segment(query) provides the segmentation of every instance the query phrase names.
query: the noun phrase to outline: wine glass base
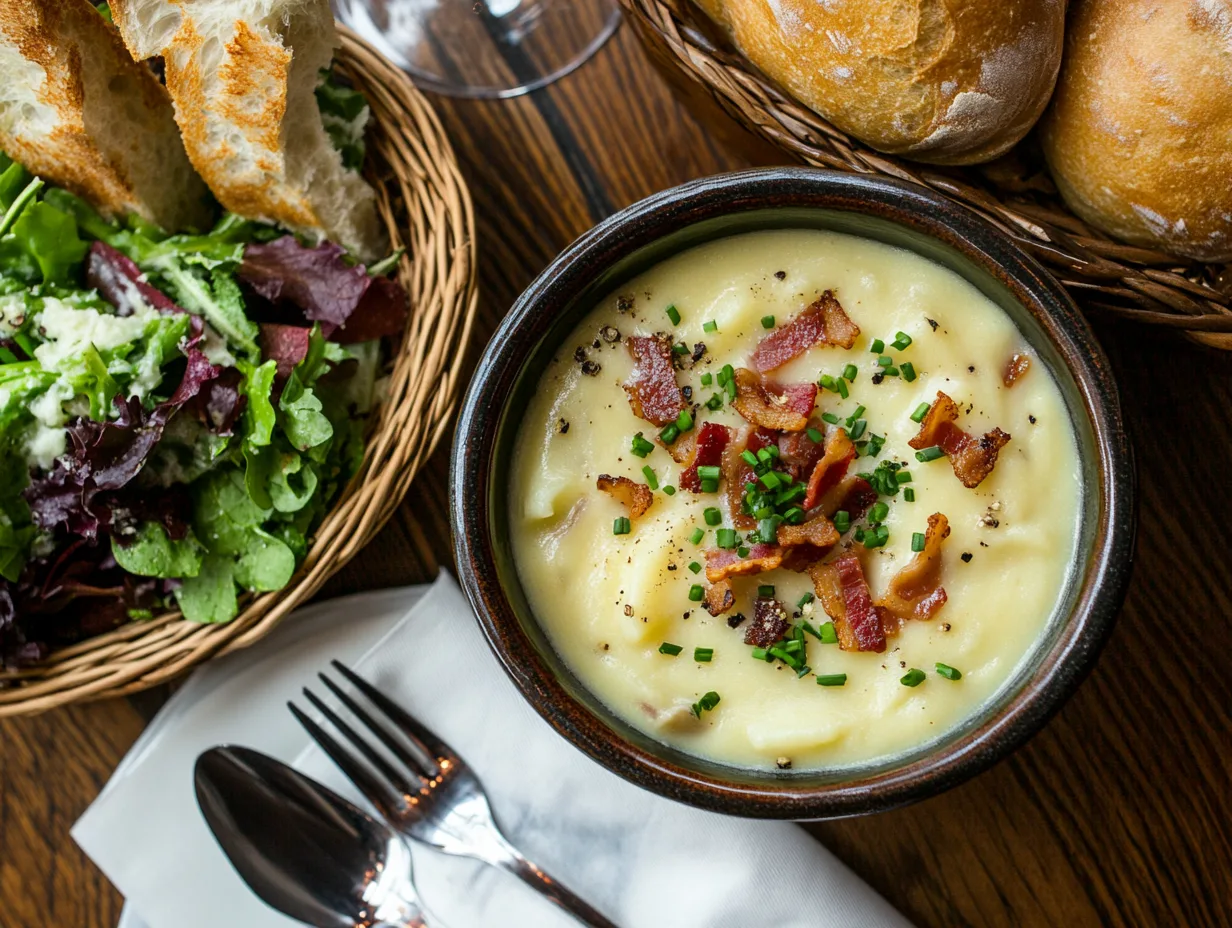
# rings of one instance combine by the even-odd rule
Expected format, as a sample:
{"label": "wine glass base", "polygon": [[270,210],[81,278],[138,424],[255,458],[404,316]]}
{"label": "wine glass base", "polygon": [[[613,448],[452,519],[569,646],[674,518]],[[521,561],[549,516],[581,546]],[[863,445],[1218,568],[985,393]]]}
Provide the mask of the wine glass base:
{"label": "wine glass base", "polygon": [[613,0],[334,0],[335,15],[410,75],[420,88],[455,97],[497,99],[515,97],[543,87],[573,71],[596,53],[618,27],[622,15]]}

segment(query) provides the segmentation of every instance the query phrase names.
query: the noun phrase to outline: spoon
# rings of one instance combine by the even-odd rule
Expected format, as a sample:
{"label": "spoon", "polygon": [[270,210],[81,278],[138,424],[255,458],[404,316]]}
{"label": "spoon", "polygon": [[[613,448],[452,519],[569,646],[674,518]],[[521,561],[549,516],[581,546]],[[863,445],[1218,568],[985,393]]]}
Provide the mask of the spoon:
{"label": "spoon", "polygon": [[410,851],[398,835],[340,796],[272,757],[237,745],[210,748],[196,759],[194,778],[197,800],[209,827],[240,876],[265,903],[291,917],[319,928],[348,928],[383,925],[393,928],[426,928],[425,911],[412,882]]}

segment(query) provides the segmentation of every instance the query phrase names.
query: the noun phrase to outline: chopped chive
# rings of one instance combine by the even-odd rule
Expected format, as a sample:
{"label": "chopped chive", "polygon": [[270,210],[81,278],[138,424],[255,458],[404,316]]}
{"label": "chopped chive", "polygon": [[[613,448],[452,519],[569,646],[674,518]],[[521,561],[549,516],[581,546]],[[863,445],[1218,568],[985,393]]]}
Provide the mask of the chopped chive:
{"label": "chopped chive", "polygon": [[836,380],[836,386],[838,394],[844,399],[849,398],[849,392],[846,381],[840,378]]}
{"label": "chopped chive", "polygon": [[906,332],[898,331],[892,344],[895,349],[900,351],[912,344],[912,339]]}
{"label": "chopped chive", "polygon": [[919,423],[925,418],[930,408],[930,404],[926,402],[921,402],[914,410],[910,417],[912,421]]}
{"label": "chopped chive", "polygon": [[767,463],[771,461],[772,457],[771,453],[766,446],[758,450],[757,456],[760,462]]}
{"label": "chopped chive", "polygon": [[734,379],[729,379],[724,386],[724,390],[730,401],[734,401],[738,395],[738,389]]}
{"label": "chopped chive", "polygon": [[956,681],[962,679],[962,673],[952,666],[939,662],[935,664],[936,673],[952,681]]}
{"label": "chopped chive", "polygon": [[893,360],[887,355],[879,355],[875,362],[881,367],[888,368],[893,364]]}
{"label": "chopped chive", "polygon": [[707,400],[705,404],[707,408],[713,411],[717,411],[722,406],[723,400],[723,395],[719,393],[715,393]]}
{"label": "chopped chive", "polygon": [[759,585],[757,589],[758,595],[761,598],[773,598],[775,595],[775,585]]}
{"label": "chopped chive", "polygon": [[911,362],[902,362],[900,365],[902,377],[905,382],[913,382],[917,377],[917,375],[913,365]]}
{"label": "chopped chive", "polygon": [[655,445],[643,437],[643,433],[639,432],[632,439],[631,451],[635,455],[643,458],[655,450]]}
{"label": "chopped chive", "polygon": [[720,701],[720,695],[713,691],[711,691],[703,695],[700,700],[691,707],[695,715],[700,718],[703,711],[708,711],[713,709]]}
{"label": "chopped chive", "polygon": [[828,375],[822,375],[819,381],[819,385],[823,388],[834,392],[838,391],[837,390],[833,376]]}
{"label": "chopped chive", "polygon": [[800,639],[793,639],[784,643],[783,648],[787,653],[794,655],[800,655],[804,650],[804,642]]}
{"label": "chopped chive", "polygon": [[648,464],[641,469],[646,478],[647,484],[653,491],[659,488],[659,484],[658,479],[653,469]]}
{"label": "chopped chive", "polygon": [[905,686],[912,687],[917,686],[924,681],[926,674],[921,670],[917,668],[911,668],[904,676],[900,678],[900,683]]}
{"label": "chopped chive", "polygon": [[865,537],[865,530],[861,527],[857,527],[853,533],[853,537],[854,541],[858,543],[863,541]]}
{"label": "chopped chive", "polygon": [[870,352],[879,355],[884,352],[885,346],[883,340],[879,339],[874,339],[870,346]]}
{"label": "chopped chive", "polygon": [[797,657],[783,648],[777,646],[769,648],[769,653],[785,663],[794,670],[804,665],[803,662]]}
{"label": "chopped chive", "polygon": [[918,461],[926,463],[945,456],[945,452],[938,446],[932,446],[916,452],[915,456]]}
{"label": "chopped chive", "polygon": [[703,600],[705,595],[705,590],[700,584],[695,584],[690,587],[688,595],[689,600],[695,602],[699,602]]}
{"label": "chopped chive", "polygon": [[701,543],[706,531],[700,528],[695,528],[689,537],[692,544],[697,545]]}
{"label": "chopped chive", "polygon": [[711,320],[703,323],[703,330],[708,333],[714,333],[718,331],[717,321]]}
{"label": "chopped chive", "polygon": [[682,342],[675,345],[672,348],[673,353],[680,355],[685,355],[689,353],[689,349],[687,345]]}
{"label": "chopped chive", "polygon": [[713,381],[713,375],[707,372],[701,375],[700,380],[700,384],[703,386],[710,386]]}
{"label": "chopped chive", "polygon": [[850,364],[850,363],[845,366],[843,373],[843,377],[848,381],[854,381],[856,378],[858,373],[858,369],[855,364]]}
{"label": "chopped chive", "polygon": [[697,469],[698,476],[702,479],[719,479],[721,475],[721,468],[717,465],[699,465]]}
{"label": "chopped chive", "polygon": [[734,367],[730,364],[725,364],[720,373],[718,382],[721,385],[731,382],[734,377]]}
{"label": "chopped chive", "polygon": [[922,552],[925,548],[925,534],[918,532],[912,534],[911,550],[914,552]]}
{"label": "chopped chive", "polygon": [[916,497],[915,494],[915,490],[909,487],[904,490],[904,500],[907,502],[914,502]]}
{"label": "chopped chive", "polygon": [[[810,427],[805,431],[809,438],[815,443],[820,443],[824,440],[822,433],[814,428]],[[832,413],[827,412],[822,414],[821,418],[830,425],[838,425],[839,421],[838,417]]]}
{"label": "chopped chive", "polygon": [[711,662],[714,652],[713,648],[706,648],[696,647],[694,650],[694,659],[696,662],[705,663]]}
{"label": "chopped chive", "polygon": [[662,487],[662,491],[665,495],[672,496],[676,493],[676,488],[671,485],[667,485]]}
{"label": "chopped chive", "polygon": [[823,643],[830,644],[838,644],[838,639],[836,630],[832,621],[828,621],[819,626],[819,638]]}
{"label": "chopped chive", "polygon": [[[806,591],[797,603],[797,608],[801,609],[806,605],[814,601],[815,597],[813,593]],[[813,630],[806,621],[805,626],[805,630]],[[816,634],[815,630],[813,633]]]}
{"label": "chopped chive", "polygon": [[888,514],[889,506],[883,501],[879,501],[871,507],[869,515],[870,521],[877,523],[884,521]]}
{"label": "chopped chive", "polygon": [[854,422],[849,432],[849,436],[853,441],[859,439],[864,433],[867,427],[867,420],[863,419],[857,419]]}
{"label": "chopped chive", "polygon": [[797,678],[802,678],[811,672],[811,666],[805,665],[796,672]]}
{"label": "chopped chive", "polygon": [[882,373],[886,376],[891,376],[896,377],[900,375],[899,367],[891,366],[884,369]]}
{"label": "chopped chive", "polygon": [[840,510],[834,513],[833,523],[836,529],[842,534],[846,533],[850,528],[850,513],[845,510]]}
{"label": "chopped chive", "polygon": [[660,439],[666,444],[671,444],[679,438],[680,430],[676,423],[670,423],[662,429],[659,434]]}
{"label": "chopped chive", "polygon": [[673,305],[669,305],[666,309],[666,314],[674,325],[679,325],[681,320],[680,314],[677,308]]}
{"label": "chopped chive", "polygon": [[718,480],[711,478],[705,478],[700,480],[701,492],[708,493],[713,493],[718,491]]}
{"label": "chopped chive", "polygon": [[791,524],[799,524],[803,522],[805,513],[802,508],[796,506],[792,506],[785,511],[783,515],[784,519]]}
{"label": "chopped chive", "polygon": [[716,526],[720,524],[722,520],[722,516],[720,510],[715,507],[707,507],[703,512],[704,519],[707,525],[712,526]]}
{"label": "chopped chive", "polygon": [[770,506],[763,506],[753,511],[753,516],[759,520],[766,519],[774,514],[774,509]]}
{"label": "chopped chive", "polygon": [[761,318],[761,323],[764,329],[772,329],[775,325],[775,315],[766,315]]}
{"label": "chopped chive", "polygon": [[659,653],[670,656],[675,656],[681,653],[683,649],[682,646],[671,643],[664,641],[666,642],[661,643],[658,649]]}
{"label": "chopped chive", "polygon": [[751,652],[754,659],[771,662],[773,659],[765,648],[755,647]]}
{"label": "chopped chive", "polygon": [[862,543],[866,549],[872,549],[882,547],[886,544],[887,540],[878,533],[874,531],[867,531],[864,535]]}
{"label": "chopped chive", "polygon": [[777,489],[781,483],[780,475],[774,471],[768,471],[759,478],[765,487],[770,490]]}
{"label": "chopped chive", "polygon": [[695,574],[699,573],[702,569],[702,565],[698,562],[694,561],[688,565],[688,569]]}
{"label": "chopped chive", "polygon": [[747,449],[741,453],[741,458],[751,467],[756,467],[759,463],[756,455]]}
{"label": "chopped chive", "polygon": [[740,558],[745,558],[750,554],[750,549],[746,547],[742,546],[737,549],[737,553]]}
{"label": "chopped chive", "polygon": [[732,549],[736,547],[737,543],[737,534],[734,529],[726,528],[716,530],[716,543],[718,547],[725,549]]}
{"label": "chopped chive", "polygon": [[684,432],[689,430],[693,427],[694,423],[693,417],[688,409],[684,409],[679,414],[675,423],[680,432]]}
{"label": "chopped chive", "polygon": [[844,673],[835,673],[833,674],[818,674],[815,679],[817,684],[823,686],[844,686],[847,680],[847,675]]}
{"label": "chopped chive", "polygon": [[631,530],[631,523],[629,517],[619,517],[614,520],[613,527],[613,535],[622,535],[629,534]]}
{"label": "chopped chive", "polygon": [[900,470],[894,473],[894,477],[895,483],[900,486],[912,482],[912,476],[908,470]]}

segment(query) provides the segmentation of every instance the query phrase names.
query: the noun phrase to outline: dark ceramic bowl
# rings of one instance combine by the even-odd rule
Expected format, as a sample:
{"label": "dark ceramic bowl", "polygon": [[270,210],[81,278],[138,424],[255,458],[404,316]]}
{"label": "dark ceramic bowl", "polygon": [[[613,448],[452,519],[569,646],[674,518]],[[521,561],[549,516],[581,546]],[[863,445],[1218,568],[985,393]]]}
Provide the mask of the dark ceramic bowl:
{"label": "dark ceramic bowl", "polygon": [[[601,764],[636,784],[683,802],[737,815],[794,819],[838,817],[881,810],[936,794],[986,769],[1037,732],[1084,678],[1113,626],[1128,580],[1134,536],[1134,472],[1115,385],[1106,360],[1086,323],[1060,285],[1003,233],[957,204],[917,186],[857,175],[808,169],[769,169],[707,178],[657,194],[610,217],[574,243],[530,285],[492,338],[466,396],[452,456],[451,515],[459,576],[492,647],[525,697],[558,732]],[[513,442],[523,409],[552,353],[595,303],[626,281],[673,254],[714,239],[751,230],[792,227],[829,229],[872,238],[917,252],[957,272],[1006,311],[1057,379],[1075,426],[1086,487],[1078,553],[1081,565],[1032,655],[984,710],[941,739],[889,760],[833,771],[756,771],[719,765],[657,742],[621,720],[590,694],[553,650],[532,613],[517,575],[508,541],[507,486]]]}

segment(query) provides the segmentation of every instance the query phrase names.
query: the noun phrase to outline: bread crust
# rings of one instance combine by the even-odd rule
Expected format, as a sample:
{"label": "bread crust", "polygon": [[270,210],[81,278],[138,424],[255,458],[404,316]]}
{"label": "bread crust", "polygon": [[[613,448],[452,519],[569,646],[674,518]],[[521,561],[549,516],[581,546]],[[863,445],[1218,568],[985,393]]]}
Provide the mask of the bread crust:
{"label": "bread crust", "polygon": [[1066,203],[1090,224],[1123,241],[1205,261],[1232,261],[1232,0],[1077,0],[1072,9],[1065,63],[1054,100],[1041,125],[1042,149]]}
{"label": "bread crust", "polygon": [[[0,0],[0,77],[7,85],[0,108],[0,148],[35,174],[86,199],[110,219],[134,213],[167,229],[204,228],[210,219],[209,195],[190,167],[173,119],[171,102],[167,92],[148,68],[132,60],[116,30],[84,0]],[[117,133],[94,131],[117,121],[124,123]]]}
{"label": "bread crust", "polygon": [[938,164],[965,164],[988,160],[1006,151],[1031,129],[1046,105],[1059,68],[1064,26],[1064,0],[698,0],[704,10],[729,31],[735,43],[755,65],[835,126],[880,151]]}

